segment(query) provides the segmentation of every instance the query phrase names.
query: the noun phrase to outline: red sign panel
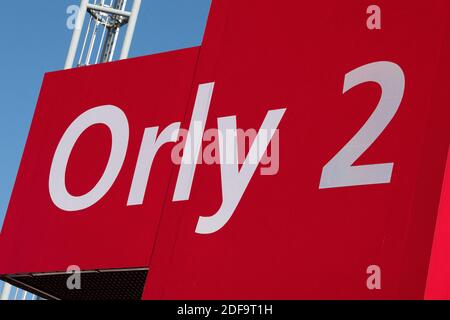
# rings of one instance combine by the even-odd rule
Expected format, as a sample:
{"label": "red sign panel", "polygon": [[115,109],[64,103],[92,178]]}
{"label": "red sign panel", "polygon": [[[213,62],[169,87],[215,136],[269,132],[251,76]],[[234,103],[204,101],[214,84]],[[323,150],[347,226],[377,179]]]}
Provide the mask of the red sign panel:
{"label": "red sign panel", "polygon": [[[131,189],[144,136],[151,140],[152,133],[161,131],[169,124],[184,120],[198,53],[196,48],[176,52],[61,72],[51,73],[46,75],[5,222],[1,235],[2,253],[1,274],[66,271],[69,265],[78,265],[84,270],[148,267],[150,257],[167,190],[167,183],[175,167],[171,160],[171,148],[169,144],[163,146],[154,159],[148,183],[145,187],[145,198],[140,199],[143,205],[128,205]],[[120,78],[116,86],[104,79]]]}
{"label": "red sign panel", "polygon": [[427,285],[425,293],[425,299],[431,300],[435,299],[436,300],[450,299],[450,279],[449,275],[450,265],[450,192],[450,148],[447,161],[444,185],[442,192],[438,216],[437,218],[431,257],[428,273]]}
{"label": "red sign panel", "polygon": [[[259,169],[254,173],[233,212],[233,187],[239,190],[246,177],[229,176],[229,169],[199,163],[188,201],[173,203],[169,197],[151,266],[145,298],[253,299],[350,298],[423,298],[440,193],[449,141],[448,55],[449,1],[430,1],[426,7],[413,3],[378,1],[382,16],[381,30],[368,29],[367,3],[356,1],[299,2],[243,1],[214,1],[196,77],[196,84],[216,82],[206,129],[219,127],[218,118],[235,116],[239,129],[259,128],[270,116],[269,111],[286,109],[279,124],[279,162],[277,174],[264,176]],[[381,289],[371,287],[370,278],[374,269],[381,272]],[[175,188],[176,176],[169,190]]]}

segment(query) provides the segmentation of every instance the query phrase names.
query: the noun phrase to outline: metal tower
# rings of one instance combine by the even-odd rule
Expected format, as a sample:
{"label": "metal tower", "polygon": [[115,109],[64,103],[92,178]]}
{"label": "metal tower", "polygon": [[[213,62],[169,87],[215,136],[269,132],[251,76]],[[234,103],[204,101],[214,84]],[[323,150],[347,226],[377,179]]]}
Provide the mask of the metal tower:
{"label": "metal tower", "polygon": [[[129,53],[140,8],[141,0],[134,0],[131,11],[126,11],[127,0],[93,0],[93,4],[88,0],[81,0],[80,6],[76,20],[71,43],[65,65],[65,69],[73,68],[77,56],[76,67],[112,61],[117,46],[119,33],[126,24],[127,28],[120,55],[120,60],[128,58]],[[80,51],[79,46],[85,23],[86,13],[90,13],[90,18],[85,31],[85,36]]]}

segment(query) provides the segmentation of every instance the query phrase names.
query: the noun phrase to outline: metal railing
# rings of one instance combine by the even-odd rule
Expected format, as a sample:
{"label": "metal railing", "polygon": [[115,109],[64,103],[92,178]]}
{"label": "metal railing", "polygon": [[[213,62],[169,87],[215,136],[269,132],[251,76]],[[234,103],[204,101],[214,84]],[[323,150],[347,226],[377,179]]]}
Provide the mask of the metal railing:
{"label": "metal railing", "polygon": [[26,291],[13,286],[7,283],[3,283],[3,288],[1,292],[0,299],[1,300],[3,301],[8,300],[42,300],[41,298],[36,295],[33,294]]}

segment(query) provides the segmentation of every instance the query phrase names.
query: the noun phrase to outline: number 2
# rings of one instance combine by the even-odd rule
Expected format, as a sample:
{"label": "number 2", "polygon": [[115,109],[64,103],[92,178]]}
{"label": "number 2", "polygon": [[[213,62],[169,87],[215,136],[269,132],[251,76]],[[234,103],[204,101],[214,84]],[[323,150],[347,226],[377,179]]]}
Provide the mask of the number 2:
{"label": "number 2", "polygon": [[356,69],[352,71],[345,76],[344,87],[344,93],[361,84],[369,82],[374,82],[380,85],[382,90],[381,98],[377,108],[365,124],[360,130],[350,141],[323,169],[320,185],[320,189],[380,184],[390,183],[393,171],[394,163],[377,164],[370,165],[352,166],[357,160],[376,140],[382,133],[393,119],[399,108],[403,98],[405,87],[405,77],[401,67],[394,63],[382,61],[369,64]]}

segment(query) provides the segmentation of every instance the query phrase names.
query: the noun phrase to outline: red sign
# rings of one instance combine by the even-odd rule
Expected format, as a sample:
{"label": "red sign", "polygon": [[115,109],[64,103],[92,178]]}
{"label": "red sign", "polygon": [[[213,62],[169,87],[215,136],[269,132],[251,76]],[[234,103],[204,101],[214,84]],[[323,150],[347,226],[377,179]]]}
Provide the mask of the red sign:
{"label": "red sign", "polygon": [[[7,261],[0,264],[0,274],[64,271],[70,265],[78,265],[84,270],[148,267],[150,271],[143,299],[331,299],[424,298],[449,143],[449,35],[450,4],[445,0],[432,0],[426,9],[421,5],[380,0],[376,7],[356,1],[317,3],[230,0],[214,1],[202,49],[196,48],[138,59],[56,73],[46,76],[0,241]],[[119,73],[126,83],[112,88],[100,80]],[[429,288],[435,281],[450,275],[429,276]]]}
{"label": "red sign", "polygon": [[[144,206],[127,205],[142,143],[150,138],[152,133],[170,124],[184,120],[199,49],[194,48],[166,54],[129,60],[121,62],[46,74],[2,233],[2,262],[0,266],[0,274],[65,271],[71,265],[78,265],[84,270],[123,268],[139,268],[148,266],[167,190],[168,181],[175,167],[171,160],[171,145],[163,145],[154,159],[148,185],[145,186]],[[115,86],[111,86],[111,82],[102,80],[118,76],[123,80]]]}
{"label": "red sign", "polygon": [[431,300],[433,299],[437,300],[450,299],[450,279],[449,275],[450,265],[450,210],[450,148],[448,153],[445,177],[441,198],[434,236],[432,251],[428,273],[427,285],[425,293],[425,299]]}
{"label": "red sign", "polygon": [[[449,1],[433,1],[425,8],[419,4],[388,1],[378,1],[382,16],[381,30],[367,29],[367,3],[356,1],[299,2],[243,1],[214,1],[194,84],[216,82],[206,129],[218,128],[217,118],[235,115],[239,128],[260,128],[269,110],[286,109],[279,126],[280,161],[278,173],[270,177],[255,173],[231,216],[223,214],[233,198],[223,180],[229,180],[220,165],[198,165],[188,201],[173,203],[169,196],[151,264],[151,274],[144,297],[148,299],[271,299],[354,298],[363,299],[386,298],[423,298],[438,206],[449,142],[448,47]],[[372,288],[368,282],[376,265],[381,273],[381,289]],[[177,178],[173,177],[169,190],[174,189]],[[203,234],[205,227],[212,233]]]}

